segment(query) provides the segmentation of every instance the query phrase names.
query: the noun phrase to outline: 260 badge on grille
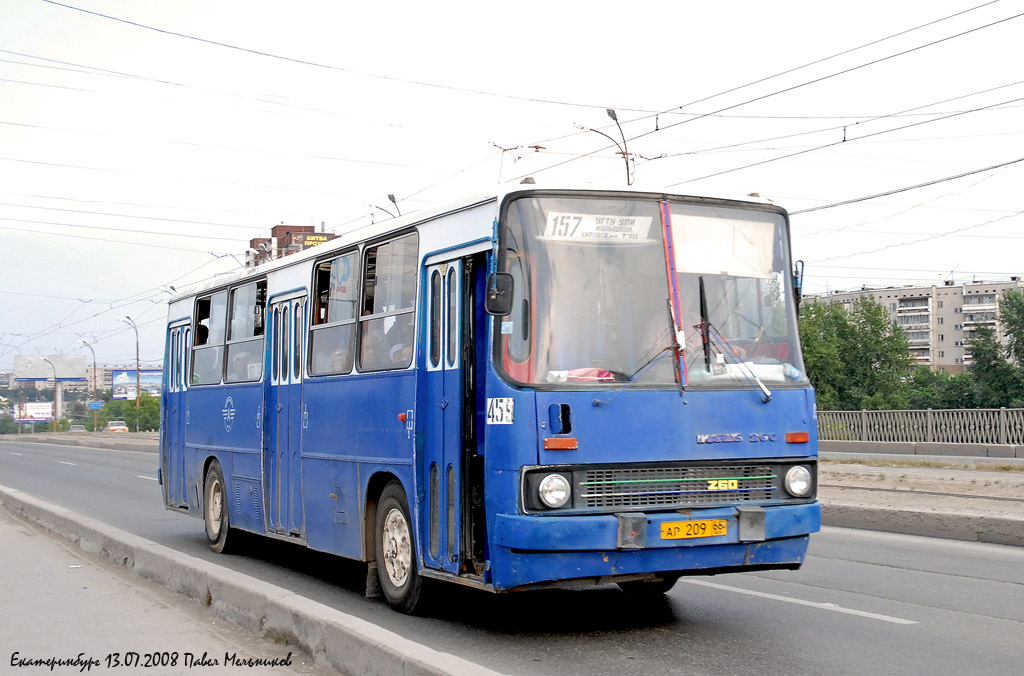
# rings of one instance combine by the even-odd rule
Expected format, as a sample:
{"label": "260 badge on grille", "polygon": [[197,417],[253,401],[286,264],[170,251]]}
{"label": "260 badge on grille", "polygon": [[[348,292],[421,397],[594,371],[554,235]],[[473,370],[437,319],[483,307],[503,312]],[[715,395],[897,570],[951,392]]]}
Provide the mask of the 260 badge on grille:
{"label": "260 badge on grille", "polygon": [[660,536],[663,540],[711,537],[726,535],[728,531],[728,519],[713,519],[711,520],[703,520],[668,522],[662,523],[660,527]]}

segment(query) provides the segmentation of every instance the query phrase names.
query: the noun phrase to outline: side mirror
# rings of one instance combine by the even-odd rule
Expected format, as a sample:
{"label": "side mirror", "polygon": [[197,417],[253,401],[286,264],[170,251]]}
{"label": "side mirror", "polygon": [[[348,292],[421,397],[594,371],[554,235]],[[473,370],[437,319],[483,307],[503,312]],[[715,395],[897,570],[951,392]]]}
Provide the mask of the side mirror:
{"label": "side mirror", "polygon": [[513,300],[514,280],[510,273],[500,272],[490,273],[487,282],[487,292],[485,306],[486,312],[491,315],[500,316],[506,316],[511,313]]}

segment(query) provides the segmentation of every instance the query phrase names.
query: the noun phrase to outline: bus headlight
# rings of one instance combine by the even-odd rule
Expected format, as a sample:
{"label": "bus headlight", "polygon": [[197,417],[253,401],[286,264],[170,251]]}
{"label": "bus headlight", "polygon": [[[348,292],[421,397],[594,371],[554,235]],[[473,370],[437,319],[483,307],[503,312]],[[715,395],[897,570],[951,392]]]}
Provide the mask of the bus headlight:
{"label": "bus headlight", "polygon": [[541,502],[546,506],[550,508],[559,508],[565,505],[569,501],[571,494],[571,487],[569,482],[562,474],[550,474],[541,479],[538,485],[538,496]]}
{"label": "bus headlight", "polygon": [[794,497],[806,497],[810,495],[813,484],[810,471],[805,466],[793,466],[786,473],[784,481],[784,485],[787,492]]}

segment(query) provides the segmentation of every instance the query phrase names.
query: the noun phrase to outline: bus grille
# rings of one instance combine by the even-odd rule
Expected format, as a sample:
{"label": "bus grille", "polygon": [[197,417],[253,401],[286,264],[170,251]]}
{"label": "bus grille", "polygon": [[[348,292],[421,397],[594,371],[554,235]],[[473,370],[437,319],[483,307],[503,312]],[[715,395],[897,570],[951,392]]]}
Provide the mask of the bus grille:
{"label": "bus grille", "polygon": [[577,507],[605,509],[659,507],[664,508],[696,507],[772,499],[777,476],[770,465],[730,465],[726,466],[696,466],[608,468],[586,470],[576,473]]}

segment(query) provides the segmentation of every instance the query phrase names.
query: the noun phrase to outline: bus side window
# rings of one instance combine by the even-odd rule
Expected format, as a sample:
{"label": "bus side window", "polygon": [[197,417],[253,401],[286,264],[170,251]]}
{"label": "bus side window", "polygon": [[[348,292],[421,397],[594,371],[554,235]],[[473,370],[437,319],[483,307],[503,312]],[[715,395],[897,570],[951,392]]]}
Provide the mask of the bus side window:
{"label": "bus side window", "polygon": [[197,299],[195,314],[195,345],[193,349],[192,370],[192,384],[216,384],[221,382],[223,367],[223,356],[227,317],[227,291],[223,291]]}
{"label": "bus side window", "polygon": [[266,281],[260,281],[231,289],[229,307],[229,328],[227,346],[227,382],[257,381],[262,377],[262,371],[264,346],[262,312],[266,294]]}
{"label": "bus side window", "polygon": [[351,252],[317,265],[314,282],[313,297],[317,305],[311,322],[308,372],[312,375],[347,374],[352,370],[353,364],[357,307],[359,300],[357,285],[358,252]]}
{"label": "bus side window", "polygon": [[412,364],[417,273],[418,234],[413,233],[365,250],[362,313],[360,319],[359,371],[366,371],[405,368]]}

